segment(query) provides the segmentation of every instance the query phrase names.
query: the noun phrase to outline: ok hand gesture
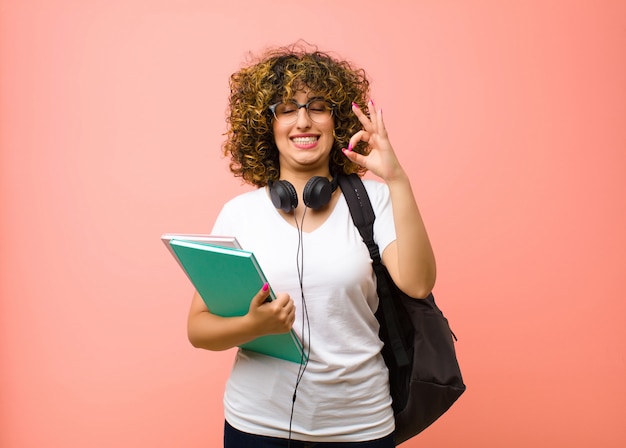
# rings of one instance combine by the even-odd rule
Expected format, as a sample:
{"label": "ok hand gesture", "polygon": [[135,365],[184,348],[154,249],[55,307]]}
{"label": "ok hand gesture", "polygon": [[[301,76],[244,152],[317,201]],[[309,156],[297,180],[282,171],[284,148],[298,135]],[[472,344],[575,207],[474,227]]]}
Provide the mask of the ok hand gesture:
{"label": "ok hand gesture", "polygon": [[[343,150],[344,154],[353,162],[366,168],[385,181],[390,182],[405,174],[398,160],[388,137],[387,131],[384,124],[382,113],[382,109],[376,109],[374,103],[371,99],[368,104],[370,113],[369,117],[360,109],[356,103],[353,103],[352,108],[364,128],[351,137],[348,148]],[[368,155],[362,155],[352,151],[352,150],[360,140],[368,143],[370,151]]]}

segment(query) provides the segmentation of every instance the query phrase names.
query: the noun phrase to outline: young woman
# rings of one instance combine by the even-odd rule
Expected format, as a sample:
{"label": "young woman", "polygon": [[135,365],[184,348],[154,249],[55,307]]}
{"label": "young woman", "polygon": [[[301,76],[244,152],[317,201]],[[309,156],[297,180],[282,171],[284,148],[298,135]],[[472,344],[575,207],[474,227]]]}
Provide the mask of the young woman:
{"label": "young woman", "polygon": [[254,253],[276,294],[276,301],[266,302],[269,291],[266,284],[252,300],[246,316],[226,318],[213,315],[196,292],[187,320],[189,339],[194,346],[210,350],[226,350],[263,335],[296,331],[310,357],[305,369],[294,363],[240,349],[225,390],[225,447],[393,447],[394,419],[375,312],[379,303],[369,253],[353,223],[341,189],[336,187],[336,176],[371,171],[383,181],[364,180],[376,215],[374,234],[384,262],[396,284],[411,297],[426,297],[435,283],[435,259],[406,173],[396,157],[385,129],[382,110],[369,99],[369,83],[364,72],[323,52],[295,46],[269,51],[253,64],[231,75],[227,140],[223,150],[231,159],[231,172],[259,189],[237,196],[225,204],[214,225],[213,234],[236,236],[243,247]]}

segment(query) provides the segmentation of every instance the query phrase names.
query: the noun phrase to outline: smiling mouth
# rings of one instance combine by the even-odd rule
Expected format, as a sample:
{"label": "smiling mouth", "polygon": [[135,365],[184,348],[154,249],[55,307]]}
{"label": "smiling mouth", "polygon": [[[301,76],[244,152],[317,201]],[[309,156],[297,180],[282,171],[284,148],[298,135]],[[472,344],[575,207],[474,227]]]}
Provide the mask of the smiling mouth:
{"label": "smiling mouth", "polygon": [[300,145],[310,145],[316,143],[318,139],[318,137],[314,136],[309,136],[307,137],[296,137],[292,138],[292,140],[295,144]]}

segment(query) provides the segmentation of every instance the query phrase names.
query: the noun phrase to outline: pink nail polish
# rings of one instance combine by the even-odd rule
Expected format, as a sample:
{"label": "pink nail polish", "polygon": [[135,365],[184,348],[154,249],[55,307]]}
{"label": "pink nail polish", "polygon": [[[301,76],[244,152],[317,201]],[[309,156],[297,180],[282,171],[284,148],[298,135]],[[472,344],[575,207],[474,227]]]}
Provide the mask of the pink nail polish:
{"label": "pink nail polish", "polygon": [[347,150],[350,151],[354,150],[353,149],[353,147],[351,143],[349,143]]}
{"label": "pink nail polish", "polygon": [[353,102],[352,101],[352,106],[357,109],[359,109],[359,107],[357,103]]}
{"label": "pink nail polish", "polygon": [[269,287],[268,283],[265,283],[263,286],[262,290],[265,292],[267,292],[269,289]]}

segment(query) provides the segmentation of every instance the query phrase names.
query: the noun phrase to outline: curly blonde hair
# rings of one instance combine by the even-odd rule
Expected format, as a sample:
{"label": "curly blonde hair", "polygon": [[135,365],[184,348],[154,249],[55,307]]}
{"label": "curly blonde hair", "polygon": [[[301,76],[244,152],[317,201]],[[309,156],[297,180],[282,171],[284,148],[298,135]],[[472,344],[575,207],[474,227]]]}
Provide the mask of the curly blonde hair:
{"label": "curly blonde hair", "polygon": [[[271,49],[249,66],[231,75],[229,103],[227,114],[227,139],[223,145],[224,155],[231,158],[230,169],[235,176],[240,177],[247,183],[261,187],[267,185],[268,181],[279,179],[280,171],[278,152],[274,138],[272,124],[273,116],[269,108],[271,104],[292,98],[296,91],[304,86],[323,97],[333,105],[334,133],[334,143],[330,155],[329,170],[335,175],[341,173],[364,173],[365,169],[348,160],[340,150],[347,147],[350,137],[361,129],[362,125],[352,111],[352,102],[356,103],[366,114],[369,84],[364,71],[353,67],[349,62],[337,59],[315,48],[309,49],[301,42],[290,46]],[[366,145],[361,141],[354,150],[363,154],[366,150]]]}

